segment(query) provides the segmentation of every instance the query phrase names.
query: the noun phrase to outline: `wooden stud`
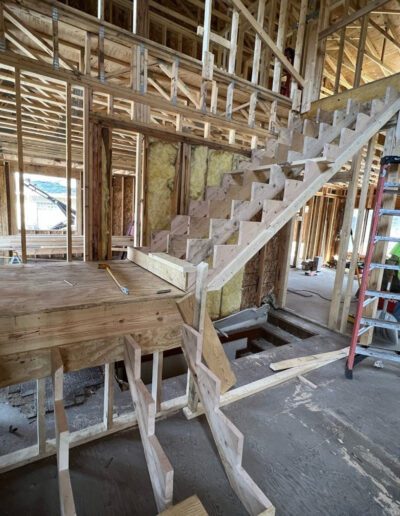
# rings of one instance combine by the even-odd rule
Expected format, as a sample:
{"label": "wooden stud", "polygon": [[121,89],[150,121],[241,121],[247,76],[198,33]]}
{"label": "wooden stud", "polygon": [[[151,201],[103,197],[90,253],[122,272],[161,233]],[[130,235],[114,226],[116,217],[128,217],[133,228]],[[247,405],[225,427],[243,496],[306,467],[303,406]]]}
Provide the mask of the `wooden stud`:
{"label": "wooden stud", "polygon": [[0,2],[0,51],[2,51],[6,50],[6,42],[5,32],[4,11],[4,1],[2,0]]}
{"label": "wooden stud", "polygon": [[363,7],[356,11],[342,18],[338,21],[325,29],[320,31],[318,35],[319,39],[323,39],[344,27],[350,24],[384,4],[385,4],[387,0],[369,0],[367,4]]}
{"label": "wooden stud", "polygon": [[232,0],[233,3],[238,10],[246,19],[265,43],[270,47],[275,55],[283,65],[292,75],[298,83],[302,86],[304,86],[304,80],[302,76],[296,71],[292,65],[287,59],[283,53],[275,44],[270,37],[259,24],[240,0]]}
{"label": "wooden stud", "polygon": [[22,263],[27,263],[26,234],[25,211],[24,180],[24,163],[23,140],[23,133],[21,109],[22,109],[21,98],[21,73],[19,68],[15,68],[15,91],[17,132],[17,147],[18,159],[17,163],[19,176],[19,192],[20,214],[20,227]]}
{"label": "wooden stud", "polygon": [[104,60],[105,56],[104,51],[104,42],[105,30],[103,25],[101,25],[100,27],[99,25],[98,36],[98,78],[101,82],[105,82],[105,73]]}
{"label": "wooden stud", "polygon": [[113,417],[114,395],[114,377],[115,363],[106,363],[104,366],[104,390],[103,413],[103,421],[104,425],[107,430],[112,428],[113,424]]}
{"label": "wooden stud", "polygon": [[163,360],[163,351],[159,351],[153,354],[152,380],[152,397],[155,403],[157,412],[161,411],[162,395],[162,382]]}
{"label": "wooden stud", "polygon": [[374,137],[369,143],[364,166],[364,170],[361,189],[358,204],[358,212],[356,225],[353,242],[353,249],[350,261],[350,265],[348,273],[346,289],[343,303],[340,327],[340,332],[344,334],[347,326],[350,304],[353,294],[353,285],[354,275],[357,267],[359,246],[361,241],[364,218],[366,213],[366,203],[368,194],[371,165],[375,155],[375,146],[377,141],[377,137]]}
{"label": "wooden stud", "polygon": [[[339,49],[338,53],[337,66],[335,77],[334,92],[337,93],[339,92],[340,81],[342,73],[341,74],[342,69],[343,57],[345,44],[346,30],[346,25],[341,29],[340,34]],[[344,5],[344,13],[347,15],[350,0],[345,0]]]}
{"label": "wooden stud", "polygon": [[92,92],[90,88],[86,87],[83,92],[83,177],[83,216],[84,238],[84,261],[88,261],[92,259],[91,235],[92,233],[92,211],[90,207],[92,204],[92,190],[91,186],[92,170],[91,164],[92,160],[92,140],[90,118],[89,120],[92,101]]}
{"label": "wooden stud", "polygon": [[59,46],[58,23],[58,18],[59,20],[58,10],[55,6],[52,9],[52,27],[53,49],[53,67],[56,69],[60,68],[59,67]]}
{"label": "wooden stud", "polygon": [[66,217],[67,249],[66,258],[68,262],[72,261],[72,218],[71,195],[71,183],[72,161],[72,144],[71,140],[72,132],[72,107],[71,84],[67,82],[66,87],[66,173],[67,195],[66,203],[67,207]]}
{"label": "wooden stud", "polygon": [[90,77],[91,73],[91,40],[92,34],[88,31],[86,31],[85,36],[84,57],[84,74]]}
{"label": "wooden stud", "polygon": [[338,258],[336,268],[335,280],[329,314],[328,327],[332,329],[337,329],[339,313],[341,307],[342,295],[342,291],[347,259],[350,235],[358,186],[358,180],[362,158],[362,152],[361,149],[353,159],[352,164],[352,178],[348,188],[342,226],[340,236],[340,242]]}
{"label": "wooden stud", "polygon": [[362,68],[365,50],[365,46],[367,35],[369,18],[366,14],[362,19],[360,36],[358,49],[354,81],[354,86],[355,88],[359,86],[361,81],[362,73]]}
{"label": "wooden stud", "polygon": [[64,406],[63,393],[63,378],[64,376],[62,358],[58,349],[51,349],[52,374],[54,405],[54,414],[56,439],[57,461],[58,477],[60,504],[60,511],[62,516],[75,516],[76,512],[71,483],[69,469],[69,436],[68,425]]}
{"label": "wooden stud", "polygon": [[37,423],[36,421],[37,431],[38,453],[40,455],[46,452],[46,378],[41,378],[36,380],[36,401]]}

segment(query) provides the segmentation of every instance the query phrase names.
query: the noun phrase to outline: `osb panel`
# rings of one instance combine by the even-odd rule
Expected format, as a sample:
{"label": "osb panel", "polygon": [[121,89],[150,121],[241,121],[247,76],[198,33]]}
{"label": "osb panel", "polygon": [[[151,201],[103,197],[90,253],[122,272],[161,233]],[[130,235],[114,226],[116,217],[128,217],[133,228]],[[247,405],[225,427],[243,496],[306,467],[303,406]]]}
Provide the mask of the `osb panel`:
{"label": "osb panel", "polygon": [[171,218],[171,199],[174,185],[175,169],[175,165],[177,157],[177,146],[170,144],[156,141],[149,143],[146,182],[146,196],[147,230],[146,235],[151,235],[152,231],[169,229]]}
{"label": "osb panel", "polygon": [[208,163],[207,178],[207,186],[220,186],[223,174],[232,171],[233,167],[233,153],[222,151],[210,150],[209,153]]}
{"label": "osb panel", "polygon": [[190,167],[190,199],[197,200],[203,199],[204,192],[205,188],[205,181],[207,169],[208,148],[203,146],[192,146],[191,154]]}

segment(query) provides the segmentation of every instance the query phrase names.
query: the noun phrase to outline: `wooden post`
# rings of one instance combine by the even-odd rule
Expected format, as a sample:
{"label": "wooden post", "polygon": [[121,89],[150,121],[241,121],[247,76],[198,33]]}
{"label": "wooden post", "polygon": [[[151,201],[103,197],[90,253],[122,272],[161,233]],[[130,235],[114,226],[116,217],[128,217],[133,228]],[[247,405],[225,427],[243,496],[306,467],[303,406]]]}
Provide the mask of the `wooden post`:
{"label": "wooden post", "polygon": [[23,145],[23,138],[22,115],[21,110],[22,110],[21,87],[20,69],[15,67],[15,90],[17,137],[17,163],[19,175],[19,192],[20,214],[20,222],[21,230],[20,228],[21,242],[21,256],[23,264],[27,262],[25,215],[24,192],[24,168]]}
{"label": "wooden post", "polygon": [[91,38],[92,34],[90,32],[86,31],[85,36],[84,58],[84,74],[88,76],[92,75],[91,74]]}
{"label": "wooden post", "polygon": [[111,172],[112,168],[111,157],[111,130],[99,124],[94,124],[92,139],[93,141],[92,146],[93,172],[92,189],[93,201],[91,205],[92,222],[91,235],[91,242],[93,257],[94,260],[106,260],[111,259],[112,255],[111,244],[112,238],[111,215],[111,207],[112,177]]}
{"label": "wooden post", "polygon": [[59,17],[57,8],[53,6],[52,9],[52,26],[53,48],[53,67],[56,69],[60,68],[59,67],[59,46],[58,25],[58,21]]}
{"label": "wooden post", "polygon": [[338,259],[336,269],[335,279],[329,315],[328,327],[332,329],[336,329],[338,324],[338,320],[342,297],[342,291],[347,259],[348,250],[355,203],[358,185],[358,179],[362,158],[362,151],[359,151],[357,155],[353,157],[351,172],[351,180],[348,188],[345,209],[340,237],[340,242]]}
{"label": "wooden post", "polygon": [[[287,22],[287,14],[288,0],[281,0],[279,16],[279,20],[277,37],[276,46],[280,51],[284,50],[284,45],[286,36]],[[281,88],[282,62],[276,56],[274,64],[273,76],[272,91],[280,94]],[[269,131],[277,131],[277,101],[273,101],[271,107],[269,125]]]}
{"label": "wooden post", "polygon": [[69,436],[68,425],[64,406],[63,393],[63,384],[64,370],[61,355],[58,349],[53,349],[51,353],[54,408],[55,434],[56,438],[57,462],[60,505],[60,511],[62,516],[75,516],[76,512],[75,507],[69,471]]}
{"label": "wooden post", "polygon": [[365,45],[367,36],[369,17],[370,16],[366,15],[362,18],[361,26],[360,37],[357,55],[356,66],[354,80],[354,89],[360,86],[361,79],[362,75],[362,69],[363,61],[365,50]]}
{"label": "wooden post", "polygon": [[[261,44],[262,42],[260,36],[256,33],[254,49],[252,69],[252,75],[251,80],[252,84],[257,85],[258,83],[260,66],[261,48]],[[257,91],[251,92],[248,122],[249,127],[254,127],[255,123],[255,119],[257,102]],[[265,6],[265,0],[258,0],[257,22],[262,26],[264,22]],[[252,148],[256,146],[253,141]]]}
{"label": "wooden post", "polygon": [[92,92],[90,88],[85,87],[83,100],[83,188],[83,211],[84,255],[84,261],[88,261],[93,259],[92,247],[91,246],[92,224],[92,212],[91,208],[92,204],[92,190],[91,186],[92,170],[91,164],[92,160],[92,154],[91,150],[92,146],[92,140],[90,118],[90,114],[92,98]]}
{"label": "wooden post", "polygon": [[106,363],[104,366],[104,389],[103,412],[103,422],[107,430],[111,428],[113,424],[113,417],[114,395],[114,363]]}
{"label": "wooden post", "polygon": [[290,265],[290,261],[294,230],[295,218],[292,218],[282,229],[278,234],[281,248],[281,252],[279,254],[280,258],[280,262],[277,269],[276,280],[274,291],[276,299],[277,305],[282,308],[286,305],[287,288]]}
{"label": "wooden post", "polygon": [[136,139],[136,158],[135,181],[135,196],[134,219],[134,244],[136,248],[142,245],[143,237],[143,207],[144,203],[143,188],[143,159],[144,137],[138,132]]}
{"label": "wooden post", "polygon": [[105,82],[105,78],[104,55],[104,36],[105,30],[103,25],[99,25],[98,38],[98,77],[101,82]]}
{"label": "wooden post", "polygon": [[66,172],[67,194],[66,204],[67,204],[66,222],[67,244],[67,249],[66,258],[68,262],[72,261],[72,232],[71,221],[72,217],[71,206],[71,189],[72,155],[72,106],[71,85],[68,81],[66,85]]}
{"label": "wooden post", "polygon": [[46,449],[46,420],[45,416],[46,412],[46,378],[41,378],[36,380],[36,404],[37,420],[36,424],[37,428],[37,432],[38,454],[41,455],[45,453]]}
{"label": "wooden post", "polygon": [[[208,264],[205,262],[201,262],[196,268],[195,302],[193,322],[193,327],[202,334],[204,330],[204,321],[206,309],[206,303],[207,293],[206,289],[208,270]],[[190,411],[194,412],[197,410],[198,398],[195,383],[189,368],[188,370],[187,385],[188,407]]]}
{"label": "wooden post", "polygon": [[124,359],[127,376],[132,399],[135,404],[135,410],[144,452],[158,512],[162,512],[172,504],[173,492],[173,469],[158,440],[155,434],[155,424],[156,408],[154,400],[141,379],[141,348],[133,338],[129,335],[125,337],[125,348]]}
{"label": "wooden post", "polygon": [[[338,53],[337,66],[335,78],[334,91],[335,94],[339,92],[341,74],[344,51],[345,43],[346,29],[345,25],[340,32],[339,49]],[[350,0],[345,0],[344,5],[344,9],[343,11],[346,16],[348,12],[349,2]]]}
{"label": "wooden post", "polygon": [[4,17],[4,1],[0,0],[0,51],[2,51],[6,50],[5,26]]}
{"label": "wooden post", "polygon": [[340,327],[340,332],[345,333],[348,319],[350,304],[353,293],[353,282],[358,260],[358,251],[361,240],[366,210],[366,203],[368,194],[370,173],[371,167],[375,154],[375,148],[377,137],[370,140],[365,161],[363,179],[359,198],[357,222],[353,242],[353,251],[351,256],[350,265],[348,273],[346,289],[344,297]]}
{"label": "wooden post", "polygon": [[149,4],[148,0],[133,0],[132,21],[132,31],[133,33],[147,38],[149,35]]}
{"label": "wooden post", "polygon": [[157,352],[153,353],[152,381],[152,397],[156,405],[156,412],[159,412],[161,410],[162,394],[162,381],[163,359],[163,354],[162,350]]}

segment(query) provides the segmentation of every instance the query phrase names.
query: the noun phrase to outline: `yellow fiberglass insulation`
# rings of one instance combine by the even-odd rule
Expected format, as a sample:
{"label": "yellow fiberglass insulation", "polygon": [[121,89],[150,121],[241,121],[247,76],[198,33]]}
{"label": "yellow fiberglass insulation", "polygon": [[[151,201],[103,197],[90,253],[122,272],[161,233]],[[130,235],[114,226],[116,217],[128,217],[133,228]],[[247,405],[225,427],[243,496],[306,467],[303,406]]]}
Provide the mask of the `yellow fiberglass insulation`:
{"label": "yellow fiberglass insulation", "polygon": [[146,196],[147,226],[147,234],[150,238],[151,232],[158,230],[169,229],[170,225],[171,209],[171,198],[174,185],[175,171],[175,167],[177,156],[177,147],[171,144],[155,141],[149,144],[148,155],[147,183]]}
{"label": "yellow fiberglass insulation", "polygon": [[205,188],[205,180],[207,168],[208,148],[204,146],[192,146],[190,166],[190,199],[197,200],[202,200]]}
{"label": "yellow fiberglass insulation", "polygon": [[232,171],[233,167],[233,153],[222,151],[210,150],[209,153],[208,161],[207,182],[207,186],[220,186],[221,184],[223,174]]}

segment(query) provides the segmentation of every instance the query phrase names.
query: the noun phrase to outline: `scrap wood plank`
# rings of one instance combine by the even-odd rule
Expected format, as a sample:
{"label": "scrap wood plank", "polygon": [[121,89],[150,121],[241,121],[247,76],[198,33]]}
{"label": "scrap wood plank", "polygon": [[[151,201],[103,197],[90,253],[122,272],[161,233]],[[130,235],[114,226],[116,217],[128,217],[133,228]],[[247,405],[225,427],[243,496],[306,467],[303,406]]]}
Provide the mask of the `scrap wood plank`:
{"label": "scrap wood plank", "polygon": [[[299,376],[329,364],[341,358],[346,355],[342,355],[324,360],[318,360],[294,367],[260,379],[222,394],[220,398],[220,407],[225,406],[238,401],[247,397],[258,393],[270,388],[295,378]],[[192,419],[200,415],[204,414],[203,404],[199,403],[198,408],[196,412],[190,412],[184,409],[185,416],[189,419]]]}
{"label": "scrap wood plank", "polygon": [[[224,393],[236,383],[236,378],[233,372],[229,361],[225,353],[208,313],[205,314],[203,347],[202,349],[203,357],[208,367],[221,381],[221,392]],[[195,301],[194,294],[189,294],[176,303],[185,323],[189,325],[193,324],[194,310],[194,305]]]}
{"label": "scrap wood plank", "polygon": [[349,346],[341,349],[333,351],[316,354],[308,355],[291,359],[284,360],[277,362],[271,363],[269,367],[274,371],[279,371],[291,368],[310,363],[314,363],[320,361],[324,361],[333,358],[339,359],[348,356]]}
{"label": "scrap wood plank", "polygon": [[207,516],[208,514],[203,505],[197,496],[198,495],[194,495],[168,509],[159,514],[159,516]]}

